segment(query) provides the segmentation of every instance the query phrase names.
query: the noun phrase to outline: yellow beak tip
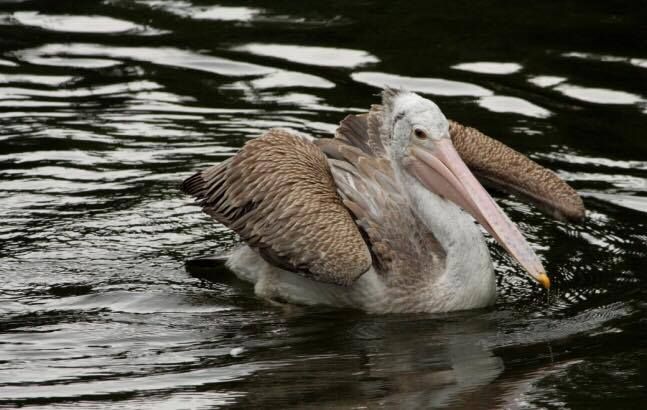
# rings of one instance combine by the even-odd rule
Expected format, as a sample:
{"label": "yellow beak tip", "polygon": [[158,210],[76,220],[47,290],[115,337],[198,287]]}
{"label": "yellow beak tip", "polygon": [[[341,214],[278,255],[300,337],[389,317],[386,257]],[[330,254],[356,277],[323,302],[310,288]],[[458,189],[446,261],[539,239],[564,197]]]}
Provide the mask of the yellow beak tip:
{"label": "yellow beak tip", "polygon": [[537,280],[544,288],[549,289],[551,285],[549,277],[544,273],[542,273],[537,276]]}

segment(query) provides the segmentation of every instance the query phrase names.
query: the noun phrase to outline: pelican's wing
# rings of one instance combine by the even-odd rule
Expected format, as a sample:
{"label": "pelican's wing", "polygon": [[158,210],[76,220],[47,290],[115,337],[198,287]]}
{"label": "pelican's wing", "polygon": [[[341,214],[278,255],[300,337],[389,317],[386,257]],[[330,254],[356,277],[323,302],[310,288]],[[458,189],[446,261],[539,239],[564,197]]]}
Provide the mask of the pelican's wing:
{"label": "pelican's wing", "polygon": [[422,272],[429,272],[429,268],[435,266],[440,268],[444,257],[444,251],[434,236],[416,216],[411,208],[411,204],[401,190],[394,177],[393,169],[380,136],[382,111],[380,106],[373,106],[370,113],[359,115],[349,115],[341,122],[334,139],[320,139],[315,142],[328,157],[337,188],[347,208],[351,210],[357,224],[365,235],[373,256],[373,264],[380,273],[398,272],[400,277],[411,277]]}
{"label": "pelican's wing", "polygon": [[206,169],[185,180],[182,186],[183,191],[196,197],[206,213],[233,230],[271,264],[322,282],[348,286],[371,267],[371,256],[360,232],[338,194],[325,156],[314,143],[298,135],[285,130],[273,129],[261,137],[249,142],[233,157],[219,164]]}
{"label": "pelican's wing", "polygon": [[450,134],[454,145],[461,157],[479,180],[485,185],[504,190],[530,202],[560,220],[580,221],[585,215],[585,209],[581,198],[573,188],[553,172],[541,166],[527,157],[502,143],[487,136],[475,129],[450,120]]}

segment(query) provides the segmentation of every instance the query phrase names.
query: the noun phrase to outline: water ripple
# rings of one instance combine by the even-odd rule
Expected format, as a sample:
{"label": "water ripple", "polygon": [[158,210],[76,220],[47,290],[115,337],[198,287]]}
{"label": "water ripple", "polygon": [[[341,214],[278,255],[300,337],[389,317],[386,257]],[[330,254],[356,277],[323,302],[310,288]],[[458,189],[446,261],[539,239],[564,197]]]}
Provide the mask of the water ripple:
{"label": "water ripple", "polygon": [[492,95],[492,91],[477,85],[464,82],[454,81],[437,78],[415,78],[377,72],[357,72],[350,76],[356,81],[380,88],[387,86],[398,88],[404,88],[411,91],[444,96],[487,96]]}
{"label": "water ripple", "polygon": [[[644,58],[632,50],[643,20],[592,10],[555,9],[543,3],[505,8],[454,4],[442,13],[426,13],[424,4],[249,2],[241,5],[180,0],[110,0],[101,2],[11,2],[0,5],[0,233],[0,407],[158,408],[209,407],[290,408],[313,406],[334,408],[369,407],[453,408],[546,407],[640,407],[644,397],[639,365],[647,356],[644,331],[647,189],[647,148],[641,136],[645,110]],[[346,114],[366,111],[383,85],[408,88],[431,97],[449,115],[488,133],[556,172],[581,193],[588,210],[583,224],[557,223],[520,199],[492,191],[538,252],[554,284],[549,294],[537,287],[492,239],[488,239],[497,275],[498,301],[491,309],[438,315],[377,316],[318,307],[283,309],[255,297],[253,287],[238,281],[224,268],[221,258],[241,241],[233,232],[207,218],[177,187],[190,173],[230,157],[247,141],[276,126],[318,136],[330,136]],[[521,24],[523,17],[530,12],[539,24]],[[583,45],[584,38],[606,40]],[[581,35],[566,36],[564,27]]]}
{"label": "water ripple", "polygon": [[496,62],[472,62],[468,63],[461,63],[450,67],[454,69],[473,72],[487,74],[506,75],[515,73],[519,71],[523,68],[520,64],[507,62],[508,63]]}
{"label": "water ripple", "polygon": [[134,33],[147,35],[162,34],[162,32],[148,27],[138,25],[131,22],[104,16],[95,16],[51,15],[41,14],[37,12],[16,12],[11,15],[10,20],[22,25],[38,27],[46,30],[70,32],[75,33]]}
{"label": "water ripple", "polygon": [[297,63],[328,67],[343,67],[352,68],[372,63],[380,62],[378,58],[364,51],[340,48],[317,47],[297,45],[275,44],[251,43],[232,48],[232,50],[246,52],[257,55],[266,56],[283,59]]}

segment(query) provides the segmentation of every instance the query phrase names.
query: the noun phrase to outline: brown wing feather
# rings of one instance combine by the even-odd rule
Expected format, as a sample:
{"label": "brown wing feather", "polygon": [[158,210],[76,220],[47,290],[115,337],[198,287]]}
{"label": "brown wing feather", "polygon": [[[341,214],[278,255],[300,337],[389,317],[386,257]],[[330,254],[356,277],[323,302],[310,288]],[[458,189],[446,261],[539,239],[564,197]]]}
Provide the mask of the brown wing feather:
{"label": "brown wing feather", "polygon": [[487,136],[475,129],[450,121],[450,134],[454,145],[461,157],[482,183],[509,192],[529,201],[558,219],[576,221],[583,219],[585,215],[585,209],[581,198],[575,190],[553,172],[541,166],[527,157],[502,143]]}
{"label": "brown wing feather", "polygon": [[220,164],[208,168],[185,180],[181,188],[198,199],[204,211],[239,234],[243,240],[256,249],[268,262],[287,270],[299,273],[318,281],[348,286],[371,267],[371,256],[359,230],[339,196],[325,156],[315,144],[301,137],[284,130],[274,129],[260,137],[247,143],[238,154]]}
{"label": "brown wing feather", "polygon": [[383,120],[382,121],[383,111],[381,105],[372,105],[369,113],[356,115],[348,115],[345,119],[341,121],[335,135],[335,139],[345,142],[352,146],[359,148],[366,154],[373,156],[386,156],[386,151],[381,133]]}
{"label": "brown wing feather", "polygon": [[398,272],[392,279],[403,278],[410,280],[435,268],[440,273],[445,252],[433,235],[411,210],[411,205],[401,191],[395,179],[393,170],[380,136],[382,110],[380,106],[373,106],[369,114],[349,115],[341,122],[334,139],[322,139],[315,142],[328,157],[335,182],[345,204],[352,212],[357,224],[362,228],[372,253],[374,266],[381,274],[386,275],[390,272]]}

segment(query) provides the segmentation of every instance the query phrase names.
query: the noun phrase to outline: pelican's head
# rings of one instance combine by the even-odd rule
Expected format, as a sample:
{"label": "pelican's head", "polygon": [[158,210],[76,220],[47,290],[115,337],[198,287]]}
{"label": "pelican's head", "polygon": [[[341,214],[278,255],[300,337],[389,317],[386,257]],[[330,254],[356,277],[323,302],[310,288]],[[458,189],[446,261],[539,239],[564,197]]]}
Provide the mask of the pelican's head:
{"label": "pelican's head", "polygon": [[383,92],[384,119],[383,123],[384,135],[390,135],[390,149],[392,160],[427,189],[433,193],[459,206],[474,217],[524,268],[532,278],[548,289],[550,282],[538,257],[515,225],[499,207],[469,170],[455,149],[450,138],[448,121],[436,104],[411,92],[388,89]]}

